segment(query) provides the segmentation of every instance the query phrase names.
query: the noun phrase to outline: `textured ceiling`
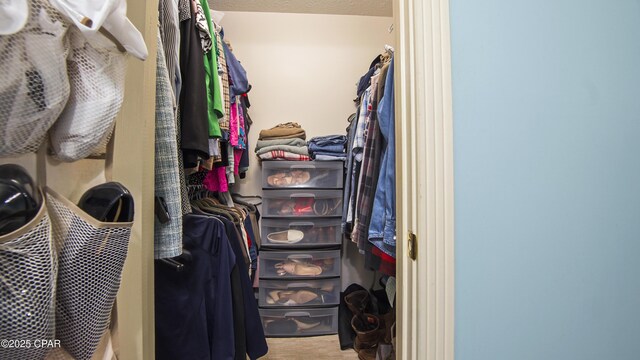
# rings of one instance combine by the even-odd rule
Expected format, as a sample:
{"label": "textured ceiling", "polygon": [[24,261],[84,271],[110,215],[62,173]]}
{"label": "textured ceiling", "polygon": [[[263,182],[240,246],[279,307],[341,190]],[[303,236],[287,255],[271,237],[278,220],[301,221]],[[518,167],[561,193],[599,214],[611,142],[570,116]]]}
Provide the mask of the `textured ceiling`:
{"label": "textured ceiling", "polygon": [[293,13],[334,14],[347,15],[392,16],[392,4],[391,0],[209,0],[212,9],[222,11],[243,11],[266,12]]}

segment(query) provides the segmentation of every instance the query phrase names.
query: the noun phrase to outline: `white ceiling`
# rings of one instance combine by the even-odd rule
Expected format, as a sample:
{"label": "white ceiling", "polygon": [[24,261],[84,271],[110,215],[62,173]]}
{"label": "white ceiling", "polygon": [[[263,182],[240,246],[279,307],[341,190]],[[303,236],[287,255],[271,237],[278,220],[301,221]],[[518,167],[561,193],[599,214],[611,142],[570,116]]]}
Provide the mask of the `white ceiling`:
{"label": "white ceiling", "polygon": [[222,11],[242,11],[265,12],[294,13],[330,14],[349,15],[384,16],[392,17],[392,4],[391,0],[209,0],[212,9]]}

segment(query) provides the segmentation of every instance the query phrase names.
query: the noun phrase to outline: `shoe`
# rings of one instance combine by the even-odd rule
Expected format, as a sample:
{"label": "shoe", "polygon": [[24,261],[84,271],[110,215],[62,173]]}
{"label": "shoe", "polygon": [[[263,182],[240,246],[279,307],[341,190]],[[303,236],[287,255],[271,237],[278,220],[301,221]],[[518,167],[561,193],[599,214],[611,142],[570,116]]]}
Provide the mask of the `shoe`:
{"label": "shoe", "polygon": [[296,322],[290,319],[280,319],[276,320],[268,320],[264,321],[265,329],[267,334],[295,334],[298,329],[298,326]]}
{"label": "shoe", "polygon": [[293,183],[293,177],[288,175],[285,173],[277,173],[267,177],[267,182],[269,186],[276,187],[282,187],[290,185]]}
{"label": "shoe", "polygon": [[304,232],[297,230],[286,230],[284,231],[269,233],[266,238],[272,243],[285,244],[292,244],[300,242],[304,237]]}
{"label": "shoe", "polygon": [[361,360],[377,360],[377,352],[379,348],[376,346],[377,347],[362,349],[357,352],[358,354],[358,359]]}
{"label": "shoe", "polygon": [[4,235],[12,232],[25,225],[36,216],[40,208],[40,196],[31,178],[27,173],[25,169],[18,165],[12,164],[0,165],[0,235]]}
{"label": "shoe", "polygon": [[313,320],[309,318],[303,318],[297,317],[299,318],[293,318],[294,321],[297,325],[299,330],[303,331],[306,330],[312,329],[320,325],[322,323],[319,321]]}
{"label": "shoe", "polygon": [[379,315],[381,322],[381,327],[384,331],[384,337],[383,342],[387,344],[391,344],[392,340],[392,326],[395,325],[395,311],[392,310],[391,312],[385,314]]}
{"label": "shoe", "polygon": [[362,313],[369,307],[368,305],[370,300],[369,297],[369,292],[366,290],[356,290],[345,296],[344,301],[347,306],[354,316],[355,315]]}
{"label": "shoe", "polygon": [[290,176],[292,177],[292,183],[295,185],[303,185],[307,183],[310,180],[311,176],[309,172],[308,171],[300,170],[294,170],[290,172]]}
{"label": "shoe", "polygon": [[288,260],[287,262],[281,263],[276,264],[275,267],[277,270],[278,275],[283,276],[289,274],[289,275],[308,276],[317,276],[321,274],[323,270],[320,266],[315,265],[307,263],[300,263]]}
{"label": "shoe", "polygon": [[361,314],[353,317],[351,323],[352,328],[356,334],[356,337],[354,343],[354,348],[358,354],[360,360],[372,360],[376,359],[376,355],[378,344],[384,336],[383,329],[380,328],[381,322],[377,316],[372,314]]}
{"label": "shoe", "polygon": [[116,182],[109,182],[104,184],[98,185],[86,191],[79,201],[78,206],[89,215],[102,222],[129,222],[133,221],[134,215],[134,201],[132,196],[128,190],[122,185]]}
{"label": "shoe", "polygon": [[313,205],[313,212],[318,216],[331,216],[335,215],[338,208],[342,205],[342,200],[326,199],[317,199]]}
{"label": "shoe", "polygon": [[277,304],[287,306],[293,306],[306,304],[317,299],[318,299],[319,295],[313,291],[307,290],[274,290],[269,292],[267,299],[267,303],[271,305]]}

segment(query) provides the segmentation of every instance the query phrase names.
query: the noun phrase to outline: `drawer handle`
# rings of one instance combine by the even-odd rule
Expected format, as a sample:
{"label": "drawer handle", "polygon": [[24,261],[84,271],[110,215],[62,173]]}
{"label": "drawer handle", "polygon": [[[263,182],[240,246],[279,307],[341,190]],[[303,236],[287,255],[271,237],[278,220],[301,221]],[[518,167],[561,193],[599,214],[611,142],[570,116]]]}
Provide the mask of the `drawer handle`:
{"label": "drawer handle", "polygon": [[301,311],[297,312],[288,312],[283,315],[286,317],[311,317],[310,313],[308,312],[304,312]]}
{"label": "drawer handle", "polygon": [[296,226],[299,227],[304,227],[302,226],[311,227],[315,227],[315,224],[312,222],[292,222],[290,223],[289,224],[289,228]]}
{"label": "drawer handle", "polygon": [[316,197],[316,195],[312,193],[296,193],[290,195],[290,198],[311,198],[315,199]]}
{"label": "drawer handle", "polygon": [[287,285],[287,287],[288,289],[293,288],[311,288],[313,287],[312,284],[308,283],[291,283]]}
{"label": "drawer handle", "polygon": [[309,254],[292,254],[287,257],[287,259],[313,259],[313,256]]}
{"label": "drawer handle", "polygon": [[310,164],[308,165],[304,164],[306,165],[291,165],[290,168],[293,169],[316,169],[316,166]]}

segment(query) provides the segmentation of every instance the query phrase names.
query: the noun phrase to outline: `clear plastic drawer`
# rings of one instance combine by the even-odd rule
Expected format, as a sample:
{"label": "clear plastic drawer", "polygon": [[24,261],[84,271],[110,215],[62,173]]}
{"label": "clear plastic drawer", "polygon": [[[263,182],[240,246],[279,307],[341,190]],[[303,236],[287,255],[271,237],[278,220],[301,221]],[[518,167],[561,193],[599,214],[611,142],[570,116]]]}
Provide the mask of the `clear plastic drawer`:
{"label": "clear plastic drawer", "polygon": [[263,217],[336,217],[342,215],[342,198],[343,194],[341,190],[263,190]]}
{"label": "clear plastic drawer", "polygon": [[338,307],[333,308],[319,309],[260,309],[261,317],[266,336],[271,337],[297,337],[336,334],[338,330]]}
{"label": "clear plastic drawer", "polygon": [[261,225],[262,231],[262,246],[270,248],[305,248],[323,246],[336,246],[342,243],[341,218],[315,219],[299,219],[295,218],[279,219],[264,218]]}
{"label": "clear plastic drawer", "polygon": [[309,307],[334,306],[339,305],[340,299],[340,277],[331,279],[294,281],[278,280],[260,280],[259,299],[259,307],[298,307],[302,306]]}
{"label": "clear plastic drawer", "polygon": [[262,178],[262,188],[319,188],[340,189],[343,185],[343,174],[344,162],[320,162],[282,161],[263,161]]}
{"label": "clear plastic drawer", "polygon": [[259,254],[260,278],[270,279],[297,278],[323,278],[340,276],[341,269],[340,256],[340,250],[328,250],[323,251],[264,251]]}

